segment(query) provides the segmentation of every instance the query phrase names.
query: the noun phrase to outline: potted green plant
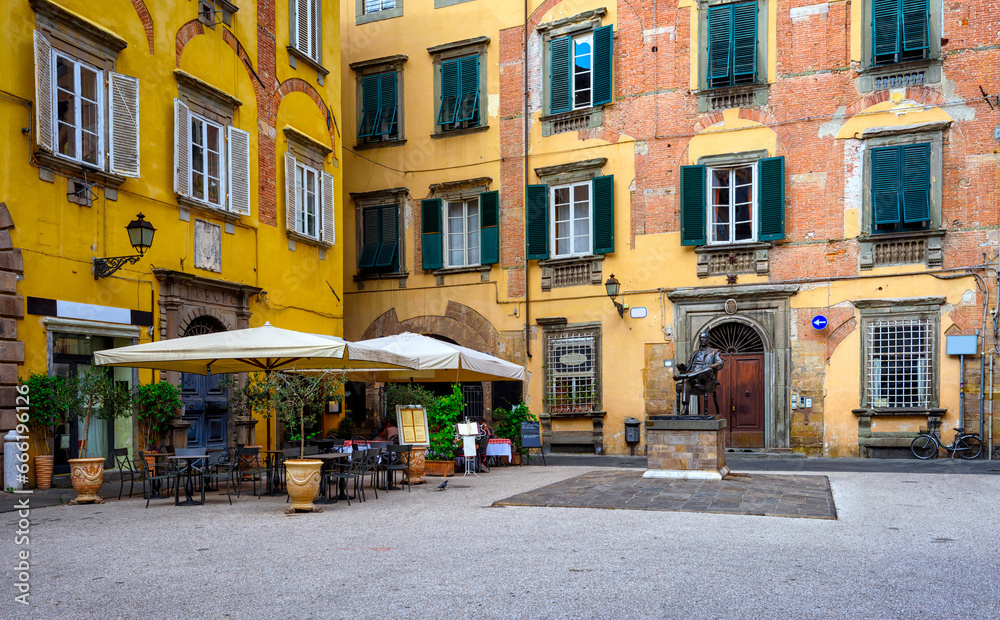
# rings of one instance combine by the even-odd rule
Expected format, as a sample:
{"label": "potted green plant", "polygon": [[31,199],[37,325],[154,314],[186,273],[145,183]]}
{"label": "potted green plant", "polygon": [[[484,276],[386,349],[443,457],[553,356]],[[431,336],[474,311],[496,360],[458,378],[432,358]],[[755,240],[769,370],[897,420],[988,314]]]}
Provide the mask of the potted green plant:
{"label": "potted green plant", "polygon": [[453,474],[455,466],[454,456],[456,432],[456,424],[459,419],[464,408],[464,399],[459,386],[455,384],[450,395],[438,398],[427,407],[427,416],[430,435],[428,448],[426,452],[425,473],[429,475],[447,476]]}
{"label": "potted green plant", "polygon": [[497,409],[493,412],[495,436],[510,440],[512,445],[512,458],[515,459],[515,464],[519,461],[523,450],[521,443],[521,422],[537,421],[537,417],[533,415],[523,402],[509,410]]}
{"label": "potted green plant", "polygon": [[33,372],[22,384],[29,387],[28,425],[35,439],[35,448],[34,465],[36,485],[39,489],[47,489],[51,487],[53,464],[52,439],[55,427],[64,422],[74,402],[75,390],[74,380],[66,377],[42,375]]}
{"label": "potted green plant", "polygon": [[[262,404],[274,409],[276,415],[289,429],[297,427],[301,450],[300,455],[304,454],[306,434],[305,429],[307,423],[314,424],[316,412],[323,410],[329,401],[339,401],[342,397],[342,388],[345,378],[344,373],[328,370],[318,373],[289,373],[277,371],[266,375],[262,386],[267,396]],[[292,504],[285,512],[314,511],[313,501],[319,489],[320,472],[322,460],[300,458],[285,460],[287,490]]]}
{"label": "potted green plant", "polygon": [[105,457],[88,457],[87,437],[92,419],[112,420],[130,415],[132,408],[132,393],[126,383],[115,382],[105,368],[91,367],[76,378],[76,408],[79,414],[84,415],[84,426],[80,443],[80,458],[69,459],[71,470],[71,482],[78,496],[69,503],[104,503],[97,494],[103,482]]}
{"label": "potted green plant", "polygon": [[149,452],[156,452],[162,440],[162,433],[168,429],[167,424],[171,418],[179,415],[177,410],[181,408],[180,390],[177,386],[165,381],[139,385],[136,390],[135,397],[136,418],[139,423],[143,450]]}

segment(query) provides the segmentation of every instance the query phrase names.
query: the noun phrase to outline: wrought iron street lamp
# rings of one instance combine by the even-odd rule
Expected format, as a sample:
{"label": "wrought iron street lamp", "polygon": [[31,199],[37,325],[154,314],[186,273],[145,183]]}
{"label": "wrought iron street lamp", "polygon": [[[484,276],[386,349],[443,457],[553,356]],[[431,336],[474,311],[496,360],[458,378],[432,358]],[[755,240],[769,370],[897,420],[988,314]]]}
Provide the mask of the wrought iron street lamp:
{"label": "wrought iron street lamp", "polygon": [[139,255],[102,258],[94,258],[93,267],[95,280],[112,275],[126,264],[136,264],[151,246],[156,229],[145,218],[141,211],[135,220],[131,221],[126,227],[130,242],[132,246]]}
{"label": "wrought iron street lamp", "polygon": [[623,318],[625,308],[623,304],[618,302],[616,299],[620,292],[620,283],[612,273],[609,278],[605,283],[607,293],[618,312],[621,318]]}

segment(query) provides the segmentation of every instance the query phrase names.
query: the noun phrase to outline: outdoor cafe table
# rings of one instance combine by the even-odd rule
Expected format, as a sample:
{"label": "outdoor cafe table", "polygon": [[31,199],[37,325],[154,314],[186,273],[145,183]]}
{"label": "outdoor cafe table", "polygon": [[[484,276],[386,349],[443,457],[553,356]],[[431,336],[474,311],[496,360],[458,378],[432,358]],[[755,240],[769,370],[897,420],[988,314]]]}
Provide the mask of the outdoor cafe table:
{"label": "outdoor cafe table", "polygon": [[[341,459],[346,459],[350,457],[349,453],[334,452],[332,453],[309,455],[304,458],[311,459],[315,459],[324,461],[324,467],[329,462]],[[319,494],[321,499],[314,500],[314,503],[330,503],[327,497],[326,482],[326,478],[321,471],[320,487]],[[336,499],[347,499],[346,484],[346,480],[342,480],[340,486],[339,493]]]}
{"label": "outdoor cafe table", "polygon": [[200,460],[204,461],[208,455],[204,454],[185,456],[169,456],[168,460],[186,461],[187,465],[187,472],[185,486],[185,496],[186,498],[184,502],[179,502],[179,492],[181,472],[178,470],[177,474],[178,478],[175,485],[175,505],[181,506],[194,505],[204,505],[205,497],[204,481],[201,487],[201,502],[193,500],[193,487],[192,472],[194,469],[194,462]]}
{"label": "outdoor cafe table", "polygon": [[491,438],[487,446],[486,456],[491,457],[499,457],[506,456],[510,462],[512,454],[512,445],[510,439],[500,438]]}

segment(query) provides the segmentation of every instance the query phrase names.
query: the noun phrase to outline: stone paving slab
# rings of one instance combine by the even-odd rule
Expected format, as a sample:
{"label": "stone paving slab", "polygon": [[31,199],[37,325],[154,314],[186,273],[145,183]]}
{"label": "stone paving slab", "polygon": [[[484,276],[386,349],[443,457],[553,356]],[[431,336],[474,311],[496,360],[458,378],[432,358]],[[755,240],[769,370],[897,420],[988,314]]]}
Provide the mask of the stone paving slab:
{"label": "stone paving slab", "polygon": [[601,470],[587,473],[497,501],[494,506],[568,507],[693,512],[837,520],[837,513],[827,476],[812,476],[732,473],[722,481],[643,479],[641,471]]}

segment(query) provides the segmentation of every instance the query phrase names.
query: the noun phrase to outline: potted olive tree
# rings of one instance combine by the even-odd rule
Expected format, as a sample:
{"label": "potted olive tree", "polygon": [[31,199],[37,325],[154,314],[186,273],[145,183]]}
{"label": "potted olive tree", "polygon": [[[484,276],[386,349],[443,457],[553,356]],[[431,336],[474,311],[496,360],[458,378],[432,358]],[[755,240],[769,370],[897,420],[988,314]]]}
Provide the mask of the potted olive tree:
{"label": "potted olive tree", "polygon": [[454,457],[456,433],[456,424],[459,419],[464,408],[464,399],[459,386],[455,383],[451,394],[439,398],[430,404],[427,409],[427,414],[430,437],[429,446],[426,452],[425,471],[426,475],[445,476],[453,474],[455,467]]}
{"label": "potted olive tree", "polygon": [[322,460],[302,458],[305,447],[305,425],[315,423],[317,412],[322,411],[329,401],[339,401],[342,397],[342,387],[345,380],[345,373],[327,370],[318,373],[294,373],[275,371],[266,376],[268,400],[264,405],[273,408],[277,417],[289,429],[298,428],[300,447],[300,458],[285,460],[287,490],[291,500],[291,506],[285,512],[314,511],[313,501],[318,493]]}
{"label": "potted olive tree", "polygon": [[34,467],[37,487],[41,489],[49,489],[51,485],[54,459],[52,441],[54,429],[65,421],[68,413],[73,406],[76,392],[74,379],[65,377],[53,376],[31,373],[27,380],[22,380],[22,384],[29,386],[28,424],[35,441]]}
{"label": "potted olive tree", "polygon": [[132,408],[132,394],[126,384],[115,382],[105,368],[91,367],[76,378],[78,415],[84,415],[84,424],[80,446],[80,458],[69,459],[71,471],[71,482],[78,496],[69,503],[104,503],[97,494],[103,482],[105,457],[88,457],[88,436],[91,420],[95,418],[109,421],[130,415]]}
{"label": "potted olive tree", "polygon": [[171,418],[178,416],[178,410],[181,406],[180,389],[176,386],[164,380],[153,383],[138,385],[135,395],[136,417],[139,424],[142,442],[143,451],[150,452],[157,452],[161,444],[164,431],[168,428],[167,424]]}

